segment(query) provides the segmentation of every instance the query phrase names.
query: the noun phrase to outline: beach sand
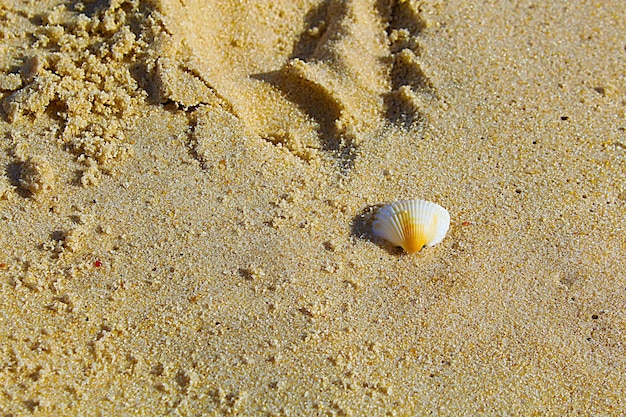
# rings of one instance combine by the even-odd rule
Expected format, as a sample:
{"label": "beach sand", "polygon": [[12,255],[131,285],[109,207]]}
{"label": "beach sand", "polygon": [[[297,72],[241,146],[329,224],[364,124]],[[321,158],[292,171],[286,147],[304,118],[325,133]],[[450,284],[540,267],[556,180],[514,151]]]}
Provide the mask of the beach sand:
{"label": "beach sand", "polygon": [[[398,416],[429,415],[625,415],[626,411],[626,12],[621,1],[541,2],[270,0],[221,2],[201,0],[21,1],[0,2],[0,164],[0,412],[5,416],[83,415]],[[382,205],[403,198],[423,198],[448,208],[452,225],[443,243],[409,256],[371,233],[372,214]]]}

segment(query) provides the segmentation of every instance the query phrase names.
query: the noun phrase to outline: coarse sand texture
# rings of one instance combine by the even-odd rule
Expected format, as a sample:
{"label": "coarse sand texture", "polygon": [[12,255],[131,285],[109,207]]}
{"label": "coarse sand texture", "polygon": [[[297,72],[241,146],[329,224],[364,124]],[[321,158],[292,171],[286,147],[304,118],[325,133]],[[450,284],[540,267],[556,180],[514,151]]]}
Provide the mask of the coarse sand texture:
{"label": "coarse sand texture", "polygon": [[[4,0],[0,4],[0,416],[193,416],[626,416],[626,11],[621,0],[562,2],[474,2],[459,0],[149,0]],[[382,214],[409,213],[390,209],[414,198],[435,202],[442,211],[428,211],[429,222],[413,222],[406,230],[419,237],[405,245],[379,230]]]}

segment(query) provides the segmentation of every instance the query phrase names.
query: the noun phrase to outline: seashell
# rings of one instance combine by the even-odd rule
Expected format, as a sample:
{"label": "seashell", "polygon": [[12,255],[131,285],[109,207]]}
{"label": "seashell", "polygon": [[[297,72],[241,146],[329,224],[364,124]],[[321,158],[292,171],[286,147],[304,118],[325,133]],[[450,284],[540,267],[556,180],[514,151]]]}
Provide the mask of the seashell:
{"label": "seashell", "polygon": [[450,223],[450,216],[447,210],[439,205],[431,202],[419,199],[410,199],[392,203],[379,209],[375,216],[373,224],[373,230],[376,235],[397,246],[401,246],[406,252],[411,253],[419,252],[425,246],[432,246],[442,241],[448,231]]}

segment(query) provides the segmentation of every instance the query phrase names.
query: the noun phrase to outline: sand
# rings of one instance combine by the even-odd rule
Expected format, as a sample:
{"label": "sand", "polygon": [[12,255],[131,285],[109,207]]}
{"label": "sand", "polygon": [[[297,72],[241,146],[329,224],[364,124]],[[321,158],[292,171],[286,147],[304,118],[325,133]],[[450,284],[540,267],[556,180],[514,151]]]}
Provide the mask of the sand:
{"label": "sand", "polygon": [[[613,416],[626,413],[626,15],[622,1],[538,2],[270,0],[221,2],[201,0],[21,1],[0,2],[0,164],[0,412],[4,415],[230,415],[253,416],[575,415]],[[443,243],[409,256],[371,234],[371,218],[380,205],[403,198],[424,198],[447,207],[453,221]]]}

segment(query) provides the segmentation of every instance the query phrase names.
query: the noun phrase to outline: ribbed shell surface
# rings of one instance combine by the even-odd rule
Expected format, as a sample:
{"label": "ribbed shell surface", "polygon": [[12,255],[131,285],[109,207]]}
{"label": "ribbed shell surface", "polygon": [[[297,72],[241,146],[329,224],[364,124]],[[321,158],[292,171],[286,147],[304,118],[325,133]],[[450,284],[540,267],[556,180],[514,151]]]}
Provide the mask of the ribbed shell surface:
{"label": "ribbed shell surface", "polygon": [[374,234],[397,246],[402,246],[408,253],[417,252],[424,246],[432,246],[442,241],[448,230],[450,222],[450,216],[446,209],[434,203],[419,199],[403,200],[384,206],[377,212],[373,225]]}

